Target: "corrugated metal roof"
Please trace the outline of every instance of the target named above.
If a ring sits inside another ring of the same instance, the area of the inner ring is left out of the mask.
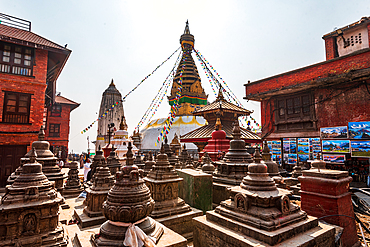
[[[248,110],[233,104],[223,99],[219,100],[217,100],[205,106],[200,109],[193,112],[193,115],[203,115],[204,112],[211,111],[220,110],[218,109],[228,110],[232,111],[241,115],[248,115],[252,113],[252,112]]]
[[[182,141],[188,139],[208,139],[212,138],[212,133],[215,129],[215,124],[213,123],[214,124],[209,124],[201,127],[181,136],[180,139]],[[241,139],[248,140],[253,140],[260,141],[261,139],[258,135],[248,130],[241,127],[240,126],[241,135]],[[222,129],[226,132],[226,137],[230,139],[234,138],[233,137],[232,135],[233,127],[232,125],[223,125]]]
[[[60,50],[67,51],[71,51],[64,47],[59,45],[40,36],[32,32],[12,27],[1,24],[0,25],[0,40],[5,40],[10,42],[14,39],[15,40],[23,41],[31,43],[32,44],[28,44],[28,46],[40,45],[41,46],[48,47]]]

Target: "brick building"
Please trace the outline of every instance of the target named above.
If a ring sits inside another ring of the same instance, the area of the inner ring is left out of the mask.
[[[55,103],[55,99],[56,81],[64,66],[71,52],[71,51],[36,34],[31,31],[31,23],[21,19],[6,15],[0,13],[0,108],[0,186],[4,186],[6,179],[19,165],[19,159],[24,156],[33,141],[37,140],[37,134],[44,119],[44,112]]]
[[[78,107],[80,104],[59,95],[55,96],[55,103],[47,108],[47,116],[45,126],[45,139],[50,142],[50,147],[52,151],[56,156],[65,160],[67,158],[68,152],[69,132],[70,112]]]
[[[268,139],[283,140],[283,138],[320,138],[320,128],[334,126],[347,126],[349,122],[370,121],[370,51],[369,47],[370,27],[370,18],[364,16],[361,20],[322,36],[325,42],[326,61],[321,62],[281,74],[245,84],[246,95],[245,99],[261,102],[262,135]]]

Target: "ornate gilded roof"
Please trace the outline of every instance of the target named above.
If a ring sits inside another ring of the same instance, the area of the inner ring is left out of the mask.
[[[180,136],[181,143],[187,140],[191,140],[194,141],[194,139],[204,139],[204,141],[208,140],[208,139],[212,138],[212,133],[215,129],[215,123],[211,123],[207,125],[206,125],[187,133],[187,134]],[[258,135],[248,130],[241,127],[240,126],[241,135],[241,139],[246,140],[253,140],[260,141],[261,139]],[[226,138],[230,139],[234,138],[232,136],[233,126],[230,124],[225,123],[227,124],[224,124],[222,129],[226,132]]]

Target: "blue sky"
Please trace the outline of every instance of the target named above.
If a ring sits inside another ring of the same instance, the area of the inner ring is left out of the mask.
[[[370,1],[364,1],[257,1],[159,1],[38,1],[0,0],[1,12],[31,21],[32,31],[61,45],[67,45],[73,52],[57,82],[57,91],[82,105],[71,113],[70,150],[76,152],[87,151],[87,136],[94,141],[96,137],[96,126],[83,135],[79,132],[97,118],[102,93],[108,86],[112,78],[123,96],[127,93],[174,51],[179,47],[179,39],[184,29],[186,20],[189,20],[191,33],[195,36],[195,46],[215,68],[246,108],[255,112],[251,115],[260,123],[260,112],[259,103],[243,100],[245,94],[244,83],[261,79],[325,60],[324,42],[321,38],[324,34],[359,20],[370,13]],[[170,71],[175,61],[171,59],[127,98],[124,108],[131,134]],[[215,99],[205,75],[198,63],[198,67],[203,86],[211,102]],[[164,101],[155,118],[166,117],[170,109]]]

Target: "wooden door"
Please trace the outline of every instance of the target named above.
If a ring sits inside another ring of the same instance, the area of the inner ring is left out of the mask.
[[[0,145],[0,187],[5,187],[6,183],[7,183],[7,179],[16,168],[19,167],[20,163],[20,159],[27,153],[27,146],[25,145]]]

